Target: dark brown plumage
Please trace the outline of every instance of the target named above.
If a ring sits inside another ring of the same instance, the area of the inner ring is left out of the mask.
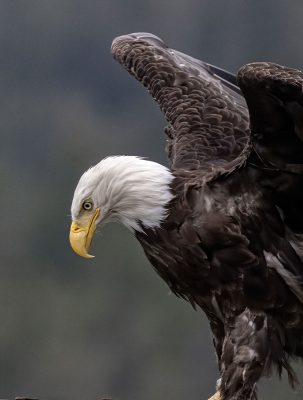
[[[303,75],[300,71],[269,63],[255,63],[244,66],[238,73],[238,83],[244,95],[244,99],[233,75],[167,47],[160,39],[150,34],[138,33],[119,37],[113,41],[112,54],[127,70],[146,86],[164,113],[169,124],[166,130],[168,141],[167,147],[171,169],[176,177],[171,187],[175,197],[169,206],[169,214],[160,229],[147,229],[136,234],[150,262],[175,294],[188,300],[195,307],[201,307],[209,319],[218,360],[220,375],[218,389],[222,400],[244,400],[256,397],[256,384],[260,377],[269,374],[274,367],[280,375],[284,368],[292,385],[296,384],[296,377],[290,365],[291,357],[303,357],[303,219],[301,211],[303,200],[303,99],[302,91]]]

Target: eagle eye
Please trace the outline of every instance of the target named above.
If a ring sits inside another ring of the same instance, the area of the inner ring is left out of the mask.
[[[86,211],[90,211],[93,207],[93,203],[90,201],[84,201],[82,205],[82,209]]]

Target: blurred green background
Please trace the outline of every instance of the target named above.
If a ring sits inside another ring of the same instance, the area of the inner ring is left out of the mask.
[[[163,129],[165,122],[156,105],[140,84],[128,75],[110,56],[110,44],[115,36],[137,31],[148,31],[162,37],[168,45],[234,72],[244,63],[267,60],[303,69],[302,33],[303,0],[165,0],[72,0],[29,0],[25,1],[1,0],[0,5],[0,38],[1,212],[0,323],[0,398],[10,398],[16,395],[27,395],[49,400],[100,399],[107,396],[116,400],[189,399],[205,399],[214,391],[217,369],[208,323],[203,315],[172,295],[147,262],[139,245],[129,232],[121,226],[108,226],[96,237],[93,248],[96,258],[92,261],[81,259],[72,253],[68,241],[70,203],[80,173],[109,154],[141,155],[166,164]],[[288,387],[285,376],[282,384],[275,378],[262,382],[260,389],[260,399],[302,399],[302,388],[295,393]],[[298,375],[303,378],[303,369],[297,366]]]

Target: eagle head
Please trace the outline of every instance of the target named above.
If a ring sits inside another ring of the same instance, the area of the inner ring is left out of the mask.
[[[71,208],[72,222],[70,230],[70,241],[72,249],[79,255],[86,258],[94,257],[89,254],[89,249],[97,226],[110,222],[120,222],[133,231],[140,231],[144,228],[157,228],[165,218],[167,213],[167,205],[173,197],[170,187],[173,177],[172,173],[161,164],[134,156],[112,156],[104,159],[86,171],[81,177],[75,190]]]

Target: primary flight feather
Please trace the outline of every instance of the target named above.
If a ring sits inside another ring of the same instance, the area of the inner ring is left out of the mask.
[[[290,364],[292,357],[303,357],[303,261],[303,115],[302,72],[270,63],[254,63],[243,66],[238,74],[238,82],[232,74],[169,48],[156,36],[146,33],[136,33],[116,38],[112,45],[113,56],[131,74],[144,84],[160,106],[169,124],[166,130],[169,168],[148,160],[131,156],[116,156],[106,158],[83,174],[74,193],[70,237],[71,246],[80,256],[91,257],[88,253],[96,225],[118,220],[133,231],[151,263],[173,292],[205,312],[210,322],[220,375],[214,399],[229,400],[244,400],[256,397],[256,384],[262,376],[270,374],[274,367],[280,375],[285,368],[292,386],[297,380]]]

